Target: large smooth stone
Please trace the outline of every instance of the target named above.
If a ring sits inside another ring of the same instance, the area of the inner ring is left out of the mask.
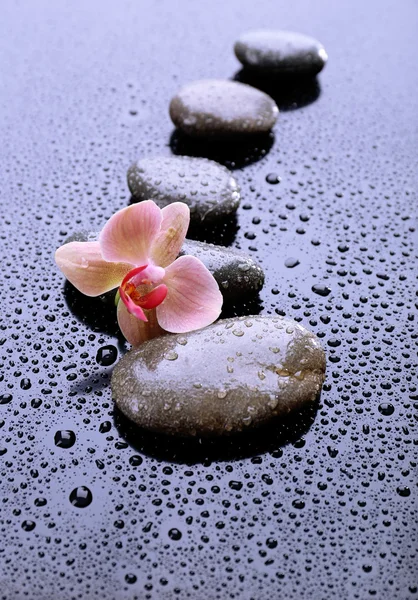
[[[217,282],[224,298],[224,303],[239,300],[245,300],[248,296],[253,295],[262,289],[264,282],[264,273],[261,267],[248,255],[240,251],[202,242],[189,240],[185,239],[180,255],[186,254],[194,256],[202,261],[203,263],[213,275]]]
[[[326,64],[328,57],[323,45],[313,38],[302,34],[288,31],[270,30],[259,30],[249,32],[242,35],[235,44],[234,51],[239,61],[247,68],[263,74],[285,74],[314,75],[320,72]]]
[[[270,131],[277,119],[279,111],[273,99],[266,94],[248,85],[236,82],[224,80],[201,80],[183,87],[171,101],[169,111],[174,125],[190,136],[199,137],[227,137],[237,135],[260,134]]]
[[[199,258],[212,274],[219,285],[225,304],[238,300],[244,300],[260,291],[263,287],[265,275],[261,267],[248,255],[240,251],[202,242],[185,239],[180,255],[190,255]],[[76,241],[82,242],[89,241],[98,241],[99,232],[90,232],[84,230],[73,234],[66,239],[64,243]],[[115,291],[113,290],[101,296],[103,300],[108,300],[113,306],[114,302]]]
[[[139,426],[157,432],[182,436],[205,436],[230,434],[261,425],[299,410],[316,399],[324,380],[325,366],[325,354],[316,336],[292,320],[279,317],[244,317],[220,321],[205,329],[181,335],[167,335],[149,341],[124,356],[114,370],[111,382],[113,397],[119,409]]]
[[[127,176],[129,189],[136,200],[143,200],[152,199],[162,208],[174,202],[183,202],[189,205],[191,220],[195,222],[211,222],[220,220],[236,211],[240,201],[240,192],[238,184],[228,169],[213,161],[203,158],[195,158],[183,156],[175,157],[157,157],[140,159],[129,168]]]

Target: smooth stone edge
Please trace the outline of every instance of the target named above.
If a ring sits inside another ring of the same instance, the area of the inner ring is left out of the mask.
[[[221,221],[223,217],[228,217],[236,213],[241,203],[241,189],[239,184],[230,170],[223,165],[213,160],[203,157],[192,157],[180,155],[171,157],[162,156],[154,157],[145,157],[132,162],[127,171],[127,186],[133,198],[137,203],[149,199],[136,194],[130,183],[130,176],[138,167],[138,163],[142,160],[157,158],[161,158],[173,160],[186,158],[195,161],[203,161],[208,162],[222,170],[230,178],[229,183],[230,188],[229,192],[231,195],[230,199],[214,206],[213,209],[206,211],[203,215],[197,210],[190,210],[190,219],[194,224],[199,223],[215,223]],[[160,205],[158,200],[154,199],[157,205],[163,208],[174,202],[183,202],[182,200],[174,200]],[[219,210],[219,214],[216,214],[219,207],[224,207],[229,203],[228,210]],[[191,208],[185,201],[184,203]],[[236,197],[231,196],[236,195]]]
[[[326,376],[326,353],[319,340],[315,334],[290,318],[284,318],[285,321],[296,324],[304,329],[304,335],[315,341],[321,352],[322,364],[320,369],[311,370],[302,380],[306,385],[306,377],[314,379],[313,385],[303,386],[311,392],[306,394],[285,414],[271,414],[258,422],[229,431],[225,430],[220,431],[206,430],[191,430],[187,432],[170,431],[165,427],[149,427],[137,424],[129,414],[130,410],[126,412],[121,409],[116,401],[112,384],[115,374],[119,369],[124,368],[124,362],[131,359],[133,354],[146,350],[146,344],[162,344],[168,337],[184,337],[185,335],[202,334],[207,328],[186,334],[169,334],[147,341],[139,347],[131,350],[124,356],[114,368],[111,379],[112,398],[118,409],[139,431],[143,430],[172,438],[176,437],[180,439],[213,438],[227,438],[261,429],[291,416],[315,403],[319,396]],[[220,320],[209,326],[210,328],[222,323],[242,321],[253,318],[260,319],[277,319],[275,317],[255,315],[244,317],[237,317]]]

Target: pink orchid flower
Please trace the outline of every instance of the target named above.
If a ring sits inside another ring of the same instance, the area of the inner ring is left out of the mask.
[[[215,279],[199,259],[188,255],[177,258],[186,235],[190,218],[190,211],[186,204],[177,202],[160,209],[152,200],[130,206],[119,211],[108,220],[96,242],[71,242],[60,247],[55,254],[56,263],[69,281],[80,291],[88,296],[97,296],[118,287],[117,301],[117,315],[119,326],[126,339],[135,346],[164,330],[173,333],[182,333],[202,328],[214,322],[219,316],[222,305],[222,295]]]

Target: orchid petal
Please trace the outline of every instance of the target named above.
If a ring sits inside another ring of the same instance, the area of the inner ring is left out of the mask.
[[[102,294],[119,286],[125,275],[131,269],[131,265],[118,262],[108,262],[104,260],[102,256],[99,242],[70,242],[58,248],[55,254],[55,260],[57,265],[66,277],[79,291],[88,296],[97,296]]]
[[[140,284],[135,282],[135,281],[139,274],[143,273],[143,272],[147,267],[147,265],[142,265],[144,266],[139,266],[132,269],[127,273],[121,283],[121,287],[124,288],[128,282],[129,281],[134,280],[133,282],[135,286]]]
[[[137,301],[138,305],[145,309],[151,309],[155,308],[163,302],[167,296],[168,290],[167,285],[161,284],[148,293],[143,296]]]
[[[147,309],[147,310],[155,308],[163,302],[167,295],[167,285],[161,284],[146,294],[141,296],[134,291],[129,293],[126,292],[125,288],[121,286],[119,289],[120,298],[127,308],[129,313],[146,322],[147,319],[144,313],[143,309]]]
[[[162,218],[161,211],[153,201],[146,201],[124,208],[113,215],[106,224],[100,234],[99,240],[103,258],[110,261],[127,262],[136,265],[148,263],[149,250],[160,229]]]
[[[117,317],[119,326],[124,336],[133,346],[137,346],[146,341],[164,333],[158,323],[156,318],[155,309],[147,311],[148,322],[142,321],[129,313],[123,301],[119,301],[117,309]]]
[[[161,230],[152,244],[150,251],[150,256],[155,264],[165,267],[172,263],[177,257],[181,249],[189,226],[190,218],[190,209],[185,203],[179,202],[175,202],[165,207],[161,210],[162,218]]]
[[[156,308],[158,322],[164,330],[174,333],[182,333],[202,328],[214,322],[218,317],[221,311],[223,299],[217,283],[212,275],[199,259],[191,256],[182,256],[167,267],[164,282],[168,288],[168,293],[164,302]]]

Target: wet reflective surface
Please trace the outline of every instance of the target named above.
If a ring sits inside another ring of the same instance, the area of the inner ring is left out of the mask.
[[[325,378],[326,358],[318,338],[294,321],[277,316],[273,317],[259,316],[223,320],[202,330],[178,335],[162,336],[128,353],[114,369],[111,384],[113,398],[118,408],[137,425],[155,432],[186,437],[206,437],[227,435],[252,429],[302,411],[315,402]]]
[[[1,599],[49,600],[59,598],[142,599],[242,599],[417,598],[417,483],[416,422],[418,402],[416,363],[416,165],[415,109],[418,86],[415,76],[416,6],[409,0],[401,8],[393,2],[308,4],[214,2],[207,4],[123,1],[112,7],[98,2],[61,4],[42,1],[3,5],[0,41],[2,136],[0,189],[3,217],[0,239],[2,263],[0,355]],[[315,410],[272,431],[222,442],[178,442],[137,430],[114,409],[109,384],[113,365],[126,351],[111,304],[86,300],[66,286],[53,261],[54,249],[76,230],[99,231],[113,212],[129,204],[126,170],[139,157],[173,153],[214,158],[233,170],[243,197],[235,220],[216,231],[196,229],[192,236],[247,251],[263,266],[267,280],[259,298],[227,309],[236,314],[282,314],[295,319],[318,335],[327,352],[327,379]],[[183,84],[202,78],[233,79],[240,68],[232,46],[242,31],[275,24],[320,38],[330,59],[313,88],[293,97],[288,91],[272,136],[251,148],[185,142],[174,131],[167,112],[170,99]]]

